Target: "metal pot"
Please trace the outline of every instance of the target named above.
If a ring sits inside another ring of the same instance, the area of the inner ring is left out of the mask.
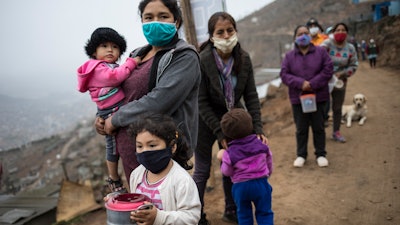
[[[132,193],[127,193],[125,194],[121,194],[110,197],[105,204],[107,215],[107,225],[126,225],[137,224],[130,219],[130,212],[138,209],[142,205],[143,205],[145,201],[150,202],[152,201],[146,196],[142,194]]]

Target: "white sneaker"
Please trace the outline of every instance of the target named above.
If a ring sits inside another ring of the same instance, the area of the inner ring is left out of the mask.
[[[295,168],[296,167],[303,167],[304,163],[305,163],[305,159],[302,157],[297,157],[293,164]]]
[[[327,167],[329,163],[328,164],[328,160],[323,156],[321,156],[317,158],[317,163],[319,167]]]

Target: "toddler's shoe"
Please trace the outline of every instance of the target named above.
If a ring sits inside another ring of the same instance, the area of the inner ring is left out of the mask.
[[[317,158],[317,163],[319,167],[327,167],[329,163],[328,164],[328,160],[323,156],[321,156]]]
[[[340,134],[340,131],[337,131],[332,134],[332,138],[333,140],[338,142],[345,143],[346,141],[344,137]]]
[[[301,157],[297,157],[293,164],[295,168],[296,167],[303,167],[303,166],[305,162],[305,158]]]

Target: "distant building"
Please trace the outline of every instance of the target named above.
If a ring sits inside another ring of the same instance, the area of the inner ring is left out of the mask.
[[[383,1],[379,3],[372,4],[373,17],[373,21],[375,22],[386,16],[392,16],[399,15],[400,13],[400,0],[394,0],[390,1]],[[377,1],[369,0],[351,0],[352,4],[356,4],[368,2],[375,2]]]

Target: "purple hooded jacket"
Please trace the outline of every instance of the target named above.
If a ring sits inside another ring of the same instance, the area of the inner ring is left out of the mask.
[[[230,176],[233,183],[237,183],[259,178],[265,177],[269,177],[271,174],[273,169],[272,158],[272,154],[268,146],[262,143],[262,141],[257,138],[257,135],[253,134],[243,138],[234,140],[230,142],[227,151],[224,152],[222,160],[221,171],[225,176]]]
[[[327,101],[329,98],[329,92],[328,83],[333,74],[333,65],[330,57],[325,48],[311,44],[308,51],[304,56],[296,46],[292,51],[287,52],[281,66],[280,76],[284,84],[288,86],[290,100],[292,104],[300,104],[300,96],[302,93],[302,86],[305,80],[309,81],[313,90],[316,95],[316,101],[319,102]]]

